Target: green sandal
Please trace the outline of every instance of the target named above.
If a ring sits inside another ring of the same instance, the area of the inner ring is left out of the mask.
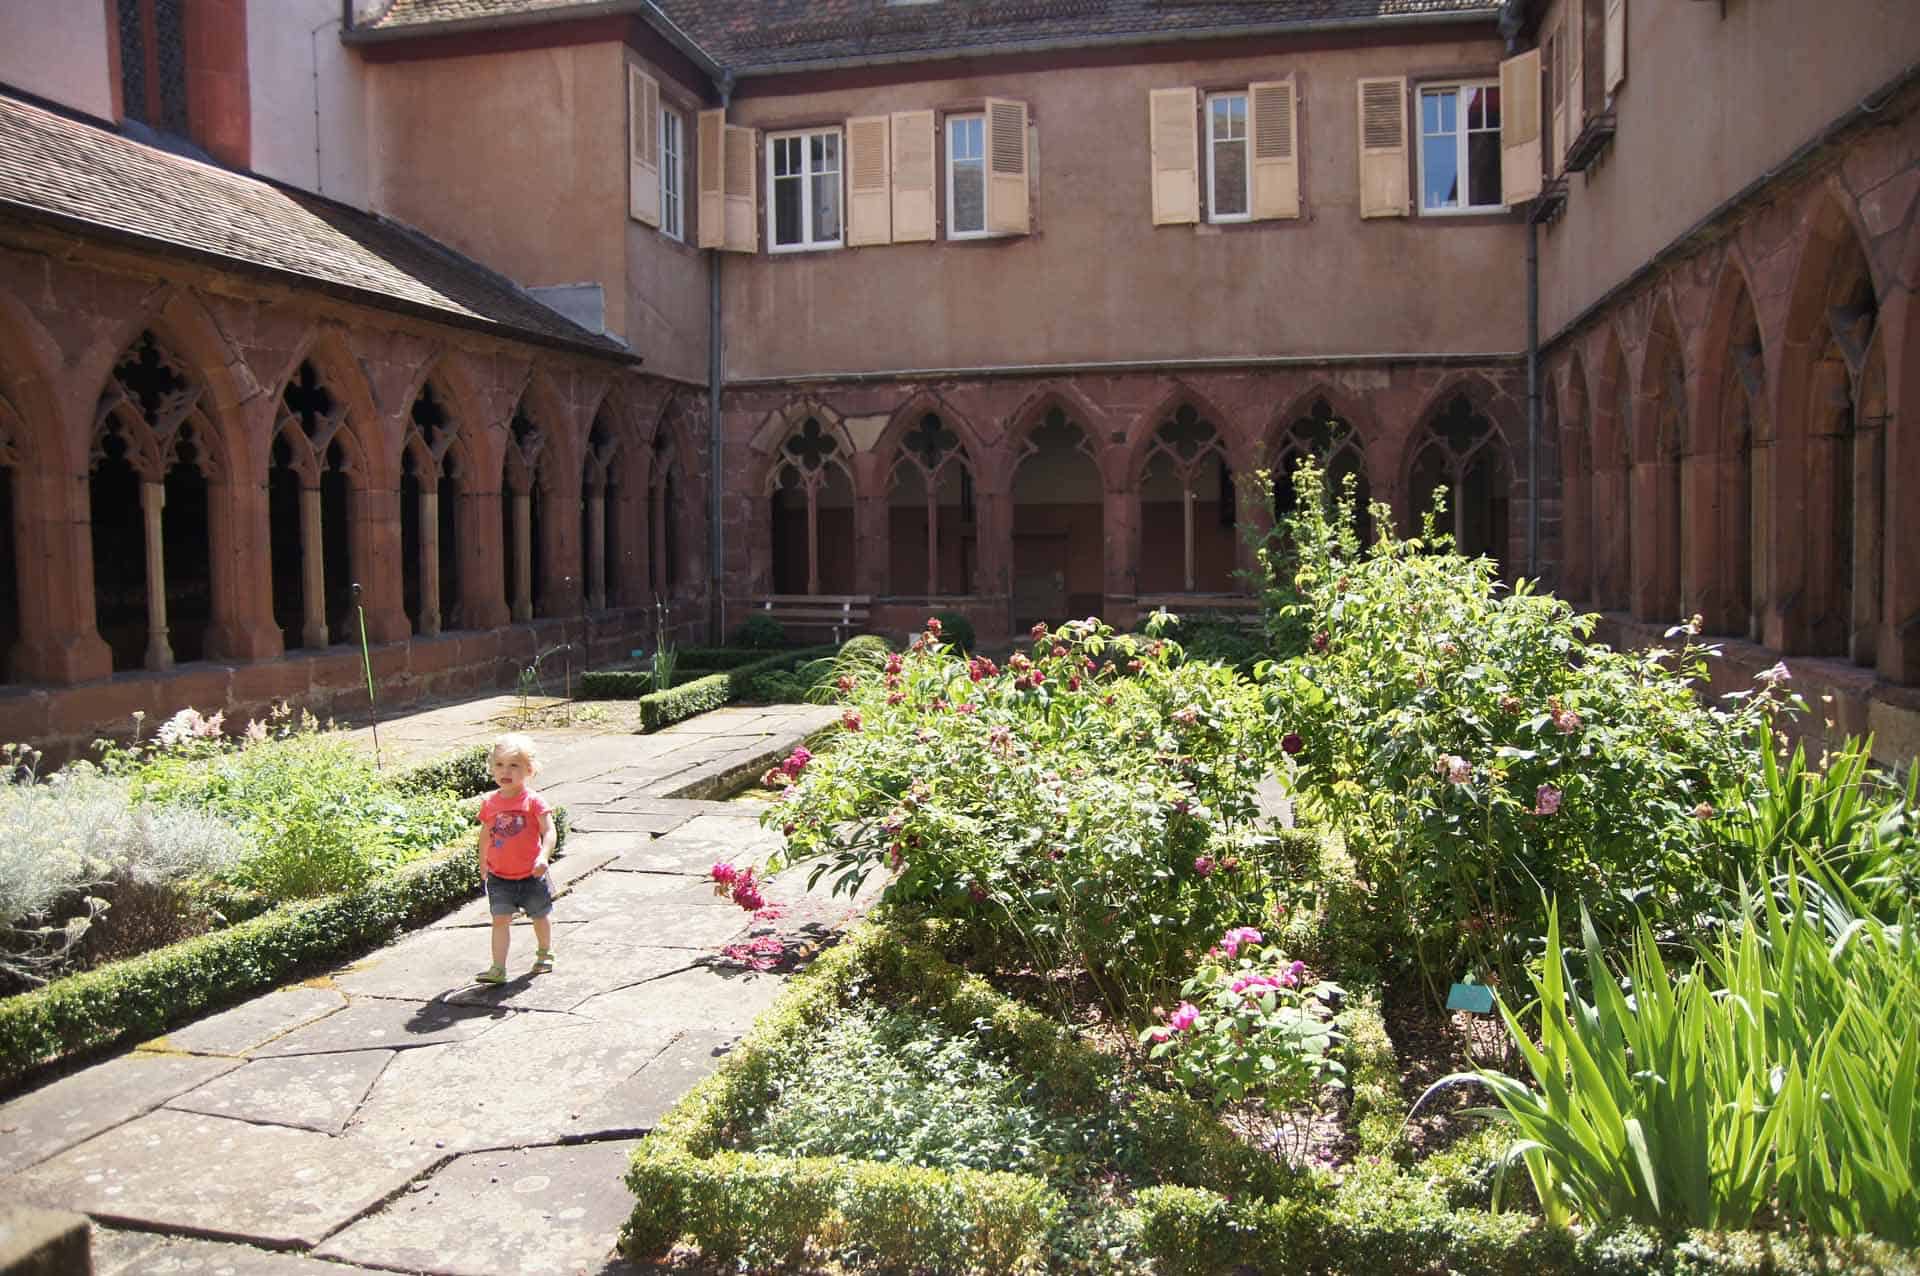
[[[507,977],[504,968],[499,964],[493,964],[473,977],[476,983],[494,985],[506,983]]]
[[[554,967],[554,955],[551,950],[541,949],[536,951],[536,956],[531,969],[532,973],[544,973],[552,971]]]

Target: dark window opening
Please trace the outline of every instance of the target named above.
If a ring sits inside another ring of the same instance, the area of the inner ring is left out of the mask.
[[[181,0],[117,0],[117,20],[120,43],[120,72],[123,114],[158,129],[184,137],[189,133],[186,66],[187,60]]]
[[[298,474],[291,468],[291,445],[283,438],[275,442],[269,476],[268,491],[273,617],[282,634],[284,649],[291,650],[300,646],[303,639],[303,583],[300,500],[301,484]]]
[[[212,620],[212,569],[210,551],[209,494],[207,481],[198,466],[196,449],[190,438],[180,439],[176,461],[165,475],[162,526],[163,561],[166,585],[166,617],[171,650],[176,663],[206,658],[206,636]]]
[[[320,479],[321,516],[326,603],[325,612],[331,643],[358,642],[359,631],[352,588],[354,583],[349,530],[351,513],[350,479],[345,470],[346,460],[338,442],[330,445],[327,466]]]
[[[10,466],[0,466],[0,526],[14,542],[15,549],[0,552],[0,682],[11,681],[15,678],[13,650],[21,635],[17,557],[20,551],[15,518],[14,469]]]
[[[422,541],[421,508],[423,490],[414,456],[411,451],[404,455],[400,495],[402,594],[403,608],[416,635],[422,630],[422,594],[423,590],[421,552]]]
[[[125,441],[115,432],[108,432],[101,442],[102,454],[90,476],[91,531],[97,631],[110,650],[114,673],[144,668],[148,634],[145,530],[139,476],[128,462]]]
[[[440,593],[444,628],[464,627],[461,606],[460,558],[456,533],[459,490],[453,473],[443,471],[439,484],[438,514],[439,528],[438,548]]]

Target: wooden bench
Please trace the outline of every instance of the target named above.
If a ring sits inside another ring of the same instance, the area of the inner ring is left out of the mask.
[[[1261,599],[1242,594],[1228,593],[1175,593],[1139,595],[1135,600],[1141,619],[1161,608],[1185,620],[1206,618],[1215,619],[1247,629],[1260,629],[1265,622]]]
[[[754,597],[749,600],[751,610],[771,616],[785,628],[809,628],[830,630],[836,643],[843,642],[847,636],[865,629],[869,619],[872,597],[868,595],[823,595],[777,595]]]

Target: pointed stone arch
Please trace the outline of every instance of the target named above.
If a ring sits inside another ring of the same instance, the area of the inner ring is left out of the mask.
[[[1114,497],[1104,463],[1107,419],[1071,386],[1050,385],[1029,396],[1012,418],[998,450],[997,466],[1003,486],[991,494],[1005,500],[1005,535],[986,568],[990,589],[997,586],[1008,593],[1010,626],[1018,630],[1040,620],[1056,622],[1068,616],[1104,612],[1107,597],[1121,581],[1120,593],[1131,592],[1125,556],[1131,545],[1123,501]]]
[[[1338,498],[1351,474],[1355,490],[1355,529],[1363,545],[1372,539],[1372,520],[1368,508],[1376,496],[1368,463],[1368,446],[1380,434],[1362,402],[1325,380],[1317,380],[1292,399],[1269,423],[1263,435],[1262,463],[1272,476],[1272,510],[1275,518],[1283,518],[1294,509],[1293,472],[1300,462],[1311,458],[1323,468],[1330,498]]]
[[[1683,612],[1701,615],[1708,632],[1759,639],[1766,595],[1765,530],[1773,430],[1768,410],[1768,358],[1746,266],[1736,247],[1730,245],[1723,253],[1700,342],[1698,371],[1691,409],[1692,445],[1683,461],[1685,497],[1691,514],[1682,528]]]
[[[1681,622],[1681,535],[1687,520],[1682,483],[1682,458],[1690,449],[1688,413],[1688,377],[1683,346],[1670,295],[1662,291],[1652,298],[1632,428],[1633,503],[1636,514],[1632,530],[1633,613],[1636,618],[1665,625]]]
[[[1593,378],[1588,386],[1593,505],[1597,515],[1593,559],[1593,603],[1602,610],[1624,610],[1631,604],[1633,567],[1630,534],[1633,518],[1633,486],[1631,479],[1632,397],[1623,344],[1616,326],[1607,322],[1593,335],[1592,360],[1587,366]]]
[[[1497,388],[1476,372],[1447,377],[1429,398],[1408,441],[1400,472],[1407,503],[1402,525],[1417,535],[1424,514],[1432,508],[1433,490],[1444,487],[1448,493],[1448,524],[1440,529],[1451,532],[1456,550],[1471,556],[1491,556],[1510,580],[1519,563],[1513,542],[1517,507],[1515,454],[1500,417]]]
[[[1913,568],[1912,547],[1920,544],[1920,502],[1910,498],[1920,490],[1920,307],[1915,300],[1920,281],[1920,223],[1910,225],[1896,276],[1909,286],[1892,290],[1882,318],[1887,376],[1889,418],[1885,434],[1887,490],[1908,495],[1908,499],[1889,501],[1886,542],[1884,615],[1877,666],[1884,677],[1899,683],[1920,684],[1920,571]]]
[[[1156,409],[1136,422],[1128,448],[1126,484],[1134,499],[1133,551],[1130,557],[1136,592],[1144,594],[1235,592],[1238,504],[1230,453],[1235,434],[1215,404],[1178,382]]]
[[[977,465],[984,450],[973,424],[934,391],[922,389],[897,408],[873,449],[877,461],[872,502],[877,515],[866,520],[871,533],[861,536],[887,568],[886,593],[894,597],[949,598],[977,595],[980,560]]]
[[[1594,598],[1595,557],[1599,541],[1594,491],[1592,427],[1585,359],[1581,350],[1575,347],[1565,362],[1564,375],[1556,381],[1560,407],[1558,414],[1562,483],[1561,594],[1570,600],[1585,602]]]
[[[772,592],[777,595],[852,594],[860,577],[857,513],[862,494],[855,467],[856,446],[840,414],[809,398],[795,401],[771,416],[755,443],[766,442],[761,491],[767,503]]]
[[[645,592],[639,569],[644,562],[644,533],[648,501],[646,433],[628,386],[616,381],[591,406],[581,459],[581,557],[588,609],[596,612],[640,601]]]
[[[653,598],[679,597],[698,576],[698,566],[693,557],[702,538],[685,534],[700,512],[697,455],[693,448],[694,436],[689,426],[690,403],[704,403],[704,397],[675,390],[664,399],[647,437],[646,460],[647,519],[643,555],[647,568],[646,587]]]
[[[1209,424],[1215,435],[1221,456],[1231,458],[1241,445],[1242,433],[1237,419],[1212,398],[1181,379],[1175,377],[1151,407],[1138,415],[1127,429],[1123,455],[1124,460],[1123,481],[1128,484],[1135,483],[1148,456],[1155,448],[1155,439],[1168,420],[1184,408],[1189,409],[1192,416]]]
[[[1880,314],[1882,292],[1849,198],[1830,186],[1807,222],[1783,328],[1772,462],[1769,609],[1764,628],[1767,643],[1787,653],[1844,656],[1862,664],[1875,664],[1885,588],[1886,501],[1884,358]]]

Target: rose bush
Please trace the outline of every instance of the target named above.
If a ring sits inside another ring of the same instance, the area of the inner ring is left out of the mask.
[[[943,641],[939,623],[875,670],[848,672],[839,682],[843,732],[833,750],[811,759],[762,819],[787,835],[780,863],[816,861],[815,880],[831,873],[836,890],[850,889],[876,869],[895,871],[884,897],[893,904],[971,920],[990,943],[1011,946],[1036,973],[1086,970],[1114,1014],[1138,1023],[1229,921],[1257,914],[1266,898],[1265,842],[1259,834],[1255,787],[1270,764],[1258,694],[1230,670],[1202,662],[1184,663],[1177,645],[1156,635],[1123,638],[1091,619],[1033,631],[1032,647],[1010,657],[1005,668],[982,656],[966,657]]]
[[[1523,582],[1507,589],[1490,561],[1459,556],[1445,536],[1396,537],[1385,508],[1375,509],[1376,541],[1363,551],[1351,537],[1351,493],[1329,514],[1319,471],[1308,464],[1296,471],[1297,511],[1283,531],[1299,597],[1294,614],[1312,636],[1303,655],[1268,670],[1265,696],[1300,794],[1339,826],[1392,926],[1408,934],[1423,970],[1438,984],[1467,971],[1515,974],[1529,937],[1544,931],[1543,899],[1557,892],[1583,897],[1602,933],[1621,934],[1637,908],[1681,923],[1706,906],[1712,875],[1701,871],[1702,829],[1695,809],[1755,765],[1754,739],[1785,700],[1778,678],[1715,706],[1699,697],[1712,649],[1694,643],[1695,626],[1674,630],[1671,648],[1623,653],[1587,640],[1595,620]]]

